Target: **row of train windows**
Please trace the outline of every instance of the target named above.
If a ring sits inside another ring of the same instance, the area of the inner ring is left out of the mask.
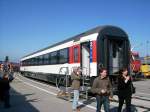
[[[69,52],[68,48],[67,48],[57,51],[46,54],[36,57],[32,58],[22,61],[22,65],[24,66],[33,65],[40,65],[55,64],[59,64],[68,63],[69,59]]]
[[[22,61],[22,66],[26,66],[37,65],[43,65],[54,64],[58,64],[69,63],[69,48],[66,48],[58,51],[56,51],[46,54],[36,57],[32,58]],[[74,55],[75,61],[77,61],[78,55],[77,51],[76,50],[75,48],[74,51],[75,52]]]

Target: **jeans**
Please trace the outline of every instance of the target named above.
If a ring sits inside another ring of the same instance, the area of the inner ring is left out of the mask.
[[[79,95],[79,90],[74,90],[74,95],[73,102],[72,106],[73,110],[76,110],[78,105]]]
[[[101,111],[101,107],[103,103],[104,107],[105,112],[109,112],[109,97],[107,96],[103,96],[97,95],[96,98],[97,104],[97,108],[96,112],[100,112]]]

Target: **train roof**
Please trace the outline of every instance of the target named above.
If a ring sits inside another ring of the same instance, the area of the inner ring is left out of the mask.
[[[21,58],[25,58],[26,57],[34,54],[45,50],[56,46],[64,43],[72,40],[76,41],[77,40],[84,36],[91,35],[89,34],[99,33],[105,29],[109,29],[109,31],[113,30],[114,28],[120,30],[118,31],[122,31],[123,34],[126,35],[127,38],[127,34],[120,28],[115,26],[109,25],[105,25],[103,26],[99,26],[95,28],[94,28],[82,33],[72,37],[64,40],[55,44],[49,46],[45,48],[41,49],[37,51],[27,55]]]

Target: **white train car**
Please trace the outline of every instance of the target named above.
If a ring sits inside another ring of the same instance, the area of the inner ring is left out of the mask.
[[[107,68],[109,76],[112,81],[112,84],[115,84],[115,78],[117,74],[119,69],[123,67],[128,67],[129,69],[130,63],[130,45],[128,37],[125,31],[124,31],[120,28],[113,26],[100,26],[80,34],[48,47],[40,50],[28,55],[23,57],[21,60],[21,64],[20,71],[25,75],[29,77],[35,78],[46,81],[53,82],[55,83],[56,79],[60,76],[61,72],[60,72],[62,68],[67,68],[68,72],[67,74],[70,75],[73,67],[80,67],[84,69],[82,73],[87,75],[91,78],[90,84],[99,72],[98,68],[102,66],[106,68]]]

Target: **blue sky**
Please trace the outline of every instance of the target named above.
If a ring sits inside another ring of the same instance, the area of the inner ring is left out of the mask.
[[[12,61],[18,61],[23,56],[60,41],[73,36],[100,25],[114,25],[120,27],[125,30],[128,34],[131,42],[131,46],[135,46],[134,50],[139,52],[141,56],[145,56],[148,50],[150,55],[150,43],[146,44],[150,37],[150,1],[148,0],[88,0],[0,0],[0,60],[4,60],[5,56],[8,55]]]

